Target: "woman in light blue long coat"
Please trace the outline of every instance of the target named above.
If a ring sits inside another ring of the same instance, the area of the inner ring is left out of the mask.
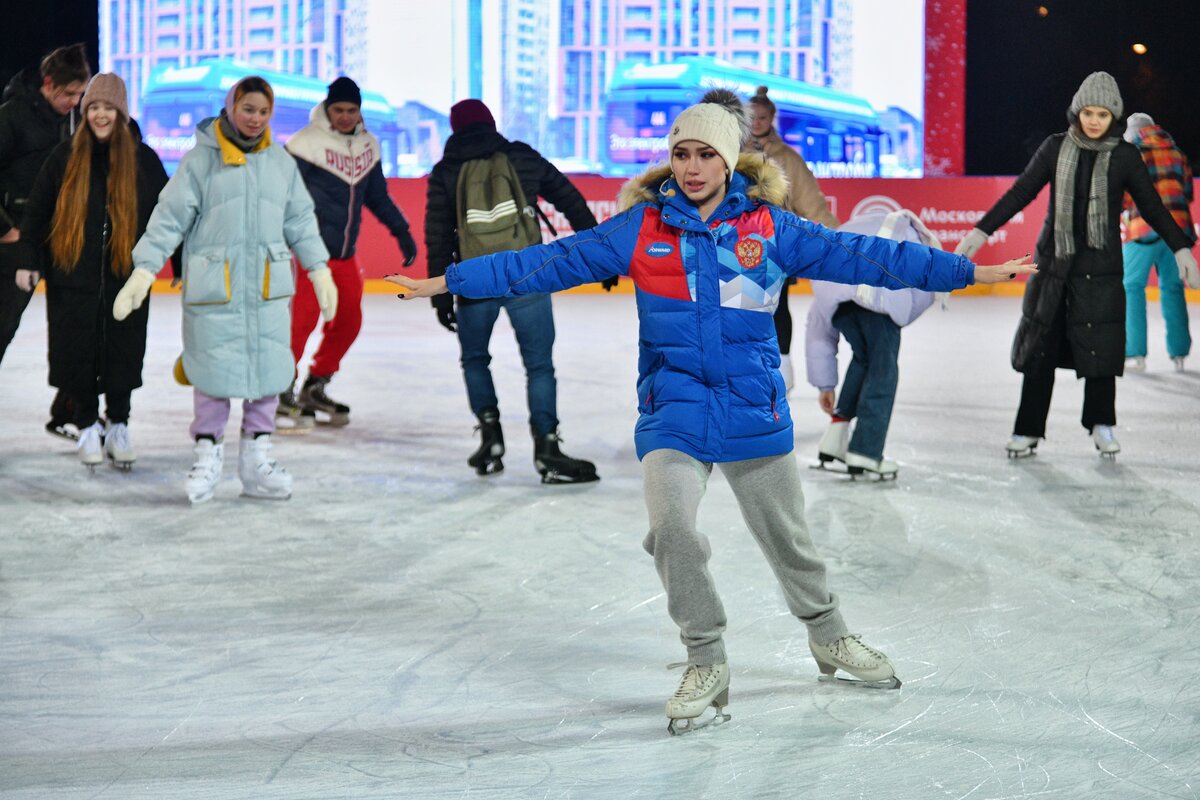
[[[245,496],[284,499],[291,496],[291,476],[268,455],[278,394],[288,388],[295,375],[290,346],[290,299],[294,292],[293,253],[312,281],[324,318],[333,318],[337,294],[326,263],[329,257],[319,233],[312,201],[293,160],[282,147],[272,144],[269,125],[274,93],[264,79],[250,76],[231,88],[220,116],[202,121],[196,128],[196,147],[185,155],[160,197],[145,232],[133,251],[135,269],[125,298],[118,297],[113,315],[127,314],[142,302],[161,264],[183,243],[183,353],[176,367],[176,378],[194,387],[195,416],[191,428],[197,458],[186,483],[190,501],[196,504],[211,499],[222,470],[224,433],[233,397],[243,398],[242,434],[239,449],[239,474]]]

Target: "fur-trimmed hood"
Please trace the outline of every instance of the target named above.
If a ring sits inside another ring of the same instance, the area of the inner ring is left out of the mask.
[[[749,185],[745,193],[748,199],[782,207],[786,200],[789,186],[785,173],[776,162],[759,153],[742,153],[739,157],[735,171],[742,174]],[[674,181],[669,164],[657,164],[627,182],[620,191],[618,199],[618,213],[625,211],[640,203],[662,204],[667,191],[673,192]]]

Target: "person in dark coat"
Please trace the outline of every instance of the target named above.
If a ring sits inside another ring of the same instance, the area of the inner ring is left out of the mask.
[[[75,426],[79,429],[79,456],[84,465],[93,466],[108,456],[115,465],[127,468],[136,460],[128,428],[131,392],[141,385],[148,316],[148,303],[119,323],[112,316],[113,301],[131,274],[133,246],[143,232],[168,176],[156,154],[130,132],[125,84],[118,75],[101,73],[91,80],[82,103],[86,121],[71,140],[53,150],[34,184],[24,213],[22,239],[27,267],[17,272],[17,284],[28,293],[43,276],[47,283],[50,383],[72,399]],[[99,397],[105,394],[107,429],[99,421]]]
[[[595,467],[589,462],[564,456],[558,448],[556,390],[552,351],[555,332],[551,303],[548,293],[522,297],[476,300],[458,297],[456,310],[454,296],[444,294],[431,298],[440,323],[460,338],[461,361],[471,410],[480,421],[481,446],[467,461],[481,475],[501,471],[504,448],[498,402],[490,370],[489,340],[501,308],[505,309],[515,331],[526,373],[530,425],[535,444],[535,465],[546,483],[596,481]],[[468,99],[453,105],[450,114],[452,133],[445,145],[443,158],[434,166],[428,178],[425,233],[429,277],[440,277],[459,259],[456,202],[459,173],[465,163],[503,151],[517,174],[526,202],[533,204],[540,195],[562,213],[576,232],[596,227],[597,222],[581,194],[559,170],[526,143],[508,140],[497,132],[492,112],[480,100]],[[603,283],[607,290],[617,283],[614,278]]]
[[[41,61],[40,68],[20,71],[7,85],[0,111],[0,264],[5,265],[0,272],[0,362],[14,337],[31,294],[20,290],[13,281],[15,268],[20,265],[20,249],[11,246],[20,241],[24,210],[34,182],[51,151],[74,135],[80,124],[79,101],[90,77],[86,49],[83,43],[55,49]],[[66,427],[70,423],[71,411],[68,400],[60,391],[51,407],[48,431],[73,438],[75,432]]]
[[[1008,450],[1010,457],[1031,455],[1044,435],[1057,367],[1072,368],[1085,383],[1081,422],[1102,455],[1113,456],[1121,449],[1115,438],[1115,378],[1123,374],[1125,355],[1125,300],[1119,220],[1124,193],[1128,193],[1146,221],[1174,252],[1181,268],[1195,264],[1188,239],[1162,204],[1137,149],[1121,138],[1125,128],[1121,95],[1114,79],[1107,72],[1094,72],[1085,79],[1069,105],[1067,132],[1048,136],[1016,182],[962,241],[955,252],[971,259],[991,234],[1029,204],[1048,182],[1051,188],[1048,212],[1037,243],[1038,273],[1028,281],[1011,357],[1014,370],[1025,373],[1020,404]]]

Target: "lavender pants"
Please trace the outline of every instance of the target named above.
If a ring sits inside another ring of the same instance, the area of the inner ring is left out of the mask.
[[[222,441],[230,413],[231,404],[229,398],[212,397],[194,388],[194,418],[190,428],[191,437],[210,436],[216,441]],[[271,395],[266,397],[252,400],[246,399],[242,401],[243,416],[241,432],[248,434],[273,433],[275,429],[274,416],[278,401],[278,395]]]

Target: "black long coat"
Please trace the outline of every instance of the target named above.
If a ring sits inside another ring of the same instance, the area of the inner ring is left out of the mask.
[[[110,223],[106,209],[109,148],[101,144],[94,148],[82,253],[74,269],[67,273],[53,264],[48,245],[57,196],[61,190],[72,142],[65,142],[51,153],[34,185],[24,215],[22,241],[30,245],[32,262],[46,280],[49,351],[49,383],[73,396],[128,391],[141,387],[149,302],[118,323],[112,316],[113,301],[128,278],[118,276],[111,270],[108,244]],[[135,243],[144,231],[159,194],[168,179],[160,160],[148,146],[138,143],[136,160],[138,207]]]
[[[1107,221],[1108,239],[1102,249],[1089,249],[1086,239],[1087,196],[1097,153],[1081,149],[1075,182],[1074,227],[1076,254],[1066,259],[1054,257],[1055,169],[1065,132],[1048,136],[1012,187],[979,222],[977,228],[990,235],[1031,202],[1048,183],[1051,187],[1049,208],[1037,243],[1036,257],[1039,273],[1030,278],[1025,292],[1022,313],[1011,354],[1013,368],[1022,373],[1036,370],[1045,358],[1057,353],[1056,367],[1074,368],[1079,377],[1109,377],[1123,374],[1125,353],[1125,301],[1119,220],[1124,192],[1128,192],[1144,218],[1174,251],[1191,245],[1161,202],[1138,150],[1123,140],[1111,153],[1108,174]],[[1053,320],[1060,308],[1065,315],[1065,343],[1050,340]]]

